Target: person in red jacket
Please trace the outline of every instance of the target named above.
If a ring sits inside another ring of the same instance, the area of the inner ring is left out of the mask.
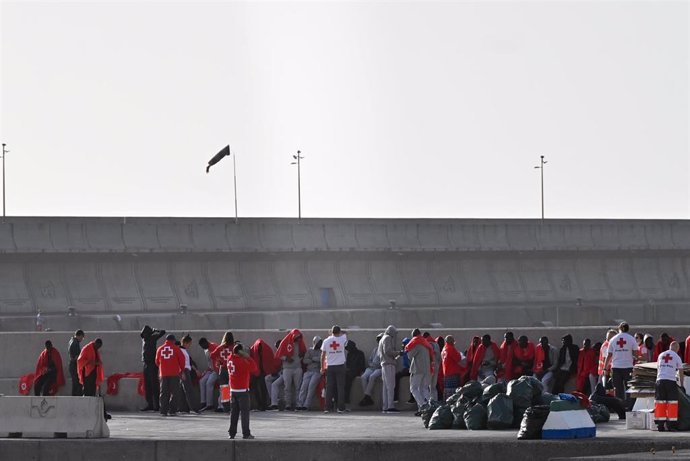
[[[594,392],[598,378],[598,353],[591,347],[591,340],[588,338],[583,341],[583,348],[581,348],[578,357],[578,363],[576,383],[576,389],[588,395]],[[586,381],[589,381],[589,392],[585,392],[585,385]]]
[[[227,366],[227,360],[232,352],[234,345],[234,334],[228,330],[223,337],[220,345],[216,349],[211,352],[211,358],[216,365],[216,370],[218,374],[218,381],[219,385],[227,385],[229,381]],[[219,396],[218,405],[215,411],[220,413],[229,411],[229,406],[220,402],[220,398]]]
[[[479,336],[474,336],[471,341],[469,346],[465,353],[465,355],[467,362],[467,370],[461,382],[465,383],[471,379],[471,371],[473,367],[473,359],[477,349],[479,347],[481,340]]]
[[[504,340],[499,349],[500,353],[499,364],[497,371],[497,376],[500,381],[508,382],[516,377],[514,371],[515,361],[515,349],[518,345],[515,341],[513,332],[507,331],[504,336]]]
[[[56,395],[59,388],[65,384],[61,357],[58,351],[53,346],[51,340],[45,341],[45,348],[40,354],[36,365],[34,387],[34,395],[39,396]]]
[[[658,356],[663,352],[669,350],[670,344],[676,340],[665,332],[661,334],[660,339],[655,346],[654,361],[658,361]]]
[[[461,379],[466,371],[466,361],[461,352],[456,349],[455,344],[455,340],[453,336],[449,335],[445,337],[445,344],[441,354],[442,358],[442,368],[444,379],[444,388],[443,399],[445,400],[455,392],[455,389],[461,386]]]
[[[227,368],[229,372],[229,380],[232,391],[232,405],[229,432],[229,438],[234,439],[237,432],[238,419],[241,417],[243,439],[255,439],[250,430],[249,424],[250,410],[250,399],[249,394],[250,376],[258,371],[258,367],[256,363],[243,348],[241,342],[234,345],[232,353],[228,359],[227,364]]]
[[[535,345],[524,335],[518,337],[517,346],[514,350],[514,362],[513,373],[514,379],[524,375],[527,376],[532,376],[533,372],[535,357]]]
[[[251,393],[253,396],[258,410],[263,411],[267,410],[270,405],[270,391],[267,387],[265,377],[280,372],[281,361],[275,359],[273,350],[270,345],[259,337],[250,348],[250,356],[257,364],[257,371],[252,374],[250,385]]]
[[[478,347],[473,358],[472,369],[470,376],[472,380],[482,381],[488,378],[488,382],[495,383],[495,374],[499,358],[500,360],[500,352],[498,347],[495,342],[492,341],[490,335],[486,334],[481,338],[481,343]]]
[[[83,387],[83,396],[96,396],[96,392],[104,378],[103,363],[102,365],[101,356],[99,351],[102,346],[102,340],[99,338],[88,343],[81,351],[77,361],[77,368],[79,380]]]
[[[168,334],[165,343],[159,347],[156,352],[155,363],[159,368],[160,382],[160,390],[159,407],[161,415],[166,416],[176,416],[176,410],[173,398],[177,391],[180,385],[180,377],[185,367],[185,358],[181,350],[175,344],[176,339],[174,335]]]

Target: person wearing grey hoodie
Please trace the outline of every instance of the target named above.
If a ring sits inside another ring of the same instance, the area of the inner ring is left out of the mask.
[[[379,333],[376,338],[376,345],[371,352],[368,358],[367,368],[361,376],[360,379],[364,395],[363,399],[359,403],[360,406],[366,406],[373,405],[374,401],[371,397],[377,380],[381,377],[382,372],[380,360],[378,353],[378,344],[383,336],[383,333]]]
[[[316,389],[321,379],[321,352],[322,338],[319,336],[314,336],[312,343],[313,347],[308,349],[302,361],[307,368],[303,376],[297,404],[297,410],[306,411],[310,409]]]
[[[397,359],[401,352],[397,348],[397,330],[395,326],[389,325],[386,329],[378,345],[378,354],[382,370],[382,411],[385,413],[393,413],[398,411],[394,403],[395,378],[397,366]]]

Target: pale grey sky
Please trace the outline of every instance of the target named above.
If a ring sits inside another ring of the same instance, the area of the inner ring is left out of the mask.
[[[239,216],[284,217],[297,215],[297,173],[290,155],[302,149],[302,211],[304,217],[351,217],[534,218],[540,215],[539,155],[546,155],[546,216],[556,218],[690,218],[688,1],[448,2],[188,2],[2,2],[0,13],[2,65],[0,138],[7,144],[7,203],[9,215],[176,216],[233,216],[232,161],[226,158],[205,175],[206,161],[228,142],[237,155]]]

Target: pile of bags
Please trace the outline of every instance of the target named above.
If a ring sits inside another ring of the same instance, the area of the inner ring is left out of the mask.
[[[519,428],[518,439],[540,439],[542,428],[549,414],[551,402],[558,406],[584,407],[582,400],[563,393],[563,398],[544,392],[540,380],[530,376],[523,376],[518,379],[510,381],[507,385],[503,383],[492,384],[484,388],[479,382],[469,381],[444,402],[433,401],[421,407],[421,415],[424,426],[430,430],[446,429],[495,430]],[[593,405],[588,410],[596,422],[608,421],[609,415],[605,406]],[[588,400],[585,405],[590,406]]]

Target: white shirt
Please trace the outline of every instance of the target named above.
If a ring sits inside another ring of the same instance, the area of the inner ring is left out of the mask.
[[[634,364],[634,355],[638,350],[637,342],[633,336],[624,332],[620,332],[609,341],[608,353],[612,354],[611,368],[624,369],[629,368],[633,368]]]
[[[185,369],[187,370],[191,370],[190,357],[188,353],[185,348],[180,347],[180,349],[182,352],[185,358]]]
[[[337,337],[332,335],[325,339],[322,345],[321,350],[326,353],[326,365],[329,366],[341,365],[345,364],[346,359],[345,350],[345,344],[347,341],[347,335],[343,334]]]
[[[658,370],[657,375],[657,380],[667,380],[676,381],[676,373],[678,369],[682,369],[683,365],[682,361],[676,352],[668,350],[660,354],[658,358],[657,365]]]

